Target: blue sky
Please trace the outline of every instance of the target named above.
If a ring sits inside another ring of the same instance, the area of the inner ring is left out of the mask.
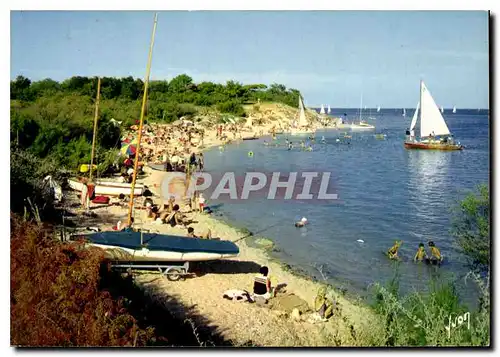
[[[222,82],[232,79],[245,83],[281,83],[301,91],[308,106],[329,104],[333,107],[359,107],[362,94],[363,105],[389,107],[415,107],[418,100],[419,80],[423,79],[439,105],[463,108],[488,108],[488,12],[447,11],[443,12],[358,11],[242,12],[215,12],[159,12],[151,75],[152,79],[169,79],[178,74],[187,73],[197,82],[208,80]],[[153,12],[23,12],[11,12],[11,79],[21,74],[35,80],[46,78],[62,80],[74,75],[129,76],[144,78],[153,19]]]

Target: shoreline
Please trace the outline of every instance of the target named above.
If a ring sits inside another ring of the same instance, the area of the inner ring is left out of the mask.
[[[375,341],[373,322],[376,318],[369,306],[345,295],[328,282],[316,281],[313,276],[299,272],[291,265],[269,254],[276,244],[267,238],[249,234],[248,227],[237,228],[209,214],[188,211],[184,204],[180,203],[181,210],[193,223],[189,225],[198,236],[210,228],[213,237],[235,242],[241,251],[238,257],[221,261],[208,262],[192,265],[202,268],[194,271],[196,277],[174,282],[162,278],[158,279],[158,274],[139,274],[135,281],[144,288],[146,293],[172,296],[186,306],[196,306],[197,312],[219,327],[218,332],[224,338],[231,341],[237,346],[245,345],[250,341],[260,346],[366,346],[367,341]],[[254,277],[263,264],[269,268],[273,286],[284,283],[288,284],[284,292],[271,299],[268,304],[263,306],[253,303],[228,301],[222,297],[224,291],[234,289],[251,291]],[[307,320],[314,305],[314,300],[319,289],[325,285],[328,289],[328,294],[336,303],[337,309],[328,322],[312,323]],[[136,228],[142,229],[161,234],[186,235],[187,228],[155,223],[146,217],[146,211],[138,209],[140,205],[137,201],[134,215]],[[117,222],[125,219],[127,210],[117,206],[107,206],[93,209],[99,216],[93,224],[104,230]],[[161,197],[159,190],[164,177],[173,173],[153,170],[145,166],[146,176],[136,181],[147,186],[154,193],[153,200],[158,201]],[[206,135],[203,147],[191,151],[198,153],[212,149],[218,146],[231,144],[237,142],[222,143],[215,135],[215,129],[209,129],[211,135]],[[269,135],[270,124],[254,126],[254,134],[262,130],[260,137]],[[252,248],[247,241],[255,238],[263,240],[265,245]],[[293,316],[292,312],[294,308],[300,309],[301,316]],[[102,211],[108,217],[99,217]],[[362,337],[367,332],[370,336]]]

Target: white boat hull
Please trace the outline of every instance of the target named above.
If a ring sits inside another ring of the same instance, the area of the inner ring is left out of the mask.
[[[131,184],[125,183],[114,182],[106,181],[97,181],[95,188],[95,195],[115,196],[119,196],[121,193],[129,197],[131,193]],[[82,192],[84,184],[76,180],[69,179],[68,184],[70,188],[77,191]],[[141,196],[145,189],[143,185],[136,184],[134,191],[134,196]]]
[[[291,129],[293,130],[290,130],[290,135],[300,135],[311,134],[315,134],[316,130],[312,129],[312,130]]]
[[[105,250],[107,258],[119,261],[143,261],[174,262],[187,262],[217,260],[235,257],[239,254],[226,254],[202,252],[193,252],[185,253],[169,251],[156,250],[152,251],[146,248],[139,250],[115,246],[96,244],[88,244],[88,246],[94,246]]]
[[[374,130],[375,128],[375,126],[369,125],[363,125],[351,124],[350,129],[353,130],[357,131],[368,130]]]

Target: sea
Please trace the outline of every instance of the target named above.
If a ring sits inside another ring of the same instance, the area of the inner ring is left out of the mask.
[[[445,110],[444,117],[456,140],[465,146],[465,150],[452,152],[436,151],[408,150],[404,148],[405,131],[409,126],[414,110],[407,109],[404,118],[401,109],[364,110],[363,117],[377,128],[373,131],[357,132],[347,131],[351,138],[344,138],[346,131],[330,129],[316,132],[312,151],[288,150],[285,144],[287,136],[281,135],[274,141],[269,137],[228,145],[222,150],[215,147],[205,154],[206,171],[215,173],[226,172],[242,173],[260,170],[267,172],[309,171],[313,168],[330,174],[339,198],[334,202],[279,200],[270,201],[263,196],[243,201],[232,201],[226,198],[209,200],[208,204],[218,218],[234,226],[250,230],[254,237],[265,237],[275,242],[274,257],[309,276],[331,283],[350,294],[363,297],[369,297],[374,283],[386,284],[397,275],[402,294],[414,291],[427,291],[433,279],[455,282],[459,294],[465,303],[474,303],[477,292],[474,282],[465,278],[468,272],[465,259],[450,232],[453,214],[452,207],[479,184],[488,184],[490,171],[489,122],[489,110]],[[445,258],[444,264],[440,267],[416,264],[412,260],[420,242],[426,244],[433,240]],[[396,263],[389,260],[384,253],[394,244],[395,240],[404,240],[399,252],[403,261]],[[330,115],[334,117],[343,117],[348,123],[358,116],[358,109],[335,109]],[[305,228],[296,228],[294,224],[304,216],[309,220]],[[302,138],[295,136],[288,139],[296,142]]]

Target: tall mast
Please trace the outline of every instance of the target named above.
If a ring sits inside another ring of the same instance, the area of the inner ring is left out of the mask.
[[[423,84],[423,80],[421,80],[420,83],[420,112],[418,113],[420,116],[420,125],[422,125],[422,108],[423,104],[422,100]],[[418,116],[417,119],[418,121]],[[422,137],[421,138],[422,140]]]
[[[155,13],[154,22],[147,65],[145,80],[144,85],[144,91],[142,104],[140,117],[140,121],[138,131],[138,137],[136,149],[136,155],[134,164],[133,177],[131,186],[131,190],[128,215],[128,225],[130,226],[132,222],[132,214],[134,202],[134,195],[137,173],[138,166],[140,153],[140,145],[141,143],[143,126],[145,110],[147,99],[148,88],[150,73],[154,40],[157,23],[157,13]]]
[[[89,178],[90,182],[92,182],[93,167],[94,161],[95,151],[96,141],[97,127],[98,119],[100,94],[100,90],[101,78],[99,77],[98,76],[97,91],[95,110],[95,116],[94,121],[93,136],[92,147],[91,160]]]

